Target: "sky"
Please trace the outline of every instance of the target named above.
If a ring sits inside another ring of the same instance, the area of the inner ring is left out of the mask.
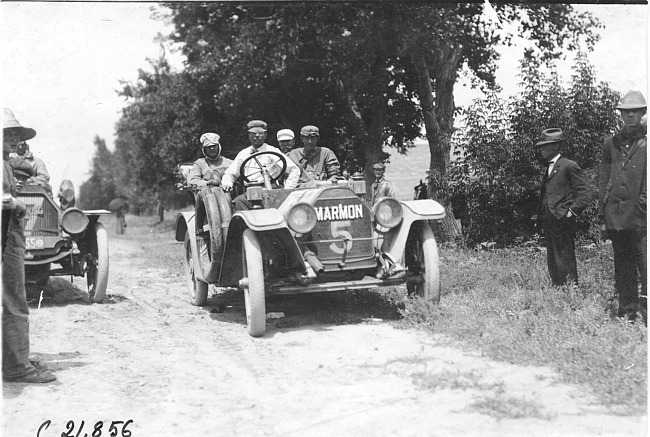
[[[29,142],[32,151],[46,162],[55,192],[63,179],[71,179],[77,188],[89,177],[90,164],[95,151],[94,138],[98,136],[104,139],[111,150],[114,146],[115,125],[126,102],[115,93],[120,87],[120,81],[135,81],[139,69],[149,69],[148,59],[157,59],[163,51],[156,35],[169,33],[173,30],[167,21],[152,19],[152,9],[162,11],[155,3],[99,2],[0,2],[0,100],[3,106],[10,108],[21,123],[36,130],[38,135]],[[647,6],[643,5],[576,5],[577,11],[591,11],[607,26],[600,30],[601,40],[588,58],[595,67],[598,80],[609,82],[612,88],[623,93],[633,89],[642,90],[647,97]],[[503,49],[496,80],[503,87],[503,97],[517,93],[517,68],[521,48]],[[461,83],[455,89],[456,105],[466,105],[480,94]],[[182,56],[166,46],[165,52],[172,65],[182,69]],[[569,81],[572,56],[558,68],[561,77]]]

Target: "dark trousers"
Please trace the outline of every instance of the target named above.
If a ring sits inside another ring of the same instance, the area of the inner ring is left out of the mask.
[[[577,263],[575,253],[575,229],[574,218],[566,218],[558,219],[548,212],[543,214],[543,225],[546,239],[547,257],[547,263],[551,279],[554,286],[564,285],[569,281],[577,285],[578,283]]]
[[[252,209],[252,205],[248,199],[246,198],[246,194],[242,194],[234,198],[234,211],[237,211],[248,210]]]
[[[29,323],[28,318],[29,312],[26,298],[24,257],[25,253],[25,239],[21,224],[10,223],[7,235],[6,246],[2,256],[2,302],[3,306],[2,319],[2,372],[4,377],[19,377],[30,373],[35,370],[29,359]]]
[[[618,295],[619,303],[618,315],[622,317],[626,315],[633,319],[640,310],[645,317],[647,307],[647,231],[628,231],[607,231],[612,241],[614,253],[615,281],[615,289]],[[641,293],[639,296],[639,279],[641,283]]]

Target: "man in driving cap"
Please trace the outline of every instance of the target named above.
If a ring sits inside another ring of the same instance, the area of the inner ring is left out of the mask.
[[[611,239],[614,253],[615,289],[618,296],[618,316],[634,319],[640,315],[647,324],[647,191],[646,168],[647,124],[644,119],[647,111],[646,99],[640,91],[630,91],[623,98],[618,108],[624,125],[621,131],[604,140],[599,175],[599,192],[598,215],[604,237]],[[641,283],[641,295],[638,291],[639,279]]]
[[[546,239],[547,257],[547,263],[553,286],[561,286],[568,282],[578,285],[577,265],[575,253],[575,221],[589,203],[589,187],[580,166],[572,160],[566,158],[561,155],[562,146],[565,140],[562,130],[558,128],[550,128],[542,131],[541,137],[535,145],[545,162],[541,195],[540,210],[538,215],[541,219]]]
[[[304,147],[292,150],[289,154],[289,158],[299,166],[301,172],[299,182],[300,185],[304,185],[313,180],[337,180],[340,176],[340,164],[334,152],[327,147],[317,147],[320,137],[318,126],[308,125],[301,128],[300,135]]]
[[[44,383],[56,380],[56,376],[38,362],[29,359],[29,311],[26,298],[24,257],[25,253],[25,239],[23,225],[23,219],[27,211],[23,202],[16,198],[16,186],[12,168],[9,164],[9,155],[13,146],[33,138],[36,134],[35,130],[21,125],[10,109],[4,108],[3,140],[3,166],[2,253],[2,286],[3,290],[2,337],[2,370],[3,380],[7,382],[34,383]]]
[[[295,144],[295,136],[294,132],[290,129],[282,129],[277,132],[277,139],[280,150],[286,155],[288,155],[290,151],[294,148]]]
[[[220,186],[222,178],[227,168],[233,161],[220,155],[222,148],[220,142],[220,136],[215,133],[205,133],[200,136],[199,140],[204,157],[196,160],[193,164],[193,166],[188,175],[188,184],[192,185],[199,188],[209,186]]]
[[[384,175],[385,173],[385,164],[382,162],[378,162],[373,165],[373,173],[375,177],[375,180],[372,185],[371,197],[370,202],[371,206],[375,204],[380,198],[385,197],[395,197],[395,193],[393,188],[392,183],[385,179]]]
[[[265,142],[267,135],[267,124],[261,120],[252,120],[247,125],[248,136],[251,145],[245,148],[238,153],[235,159],[226,170],[222,179],[222,188],[226,191],[232,190],[234,182],[241,176],[241,167],[245,162],[244,175],[249,179],[248,183],[264,183],[263,174],[259,166],[265,166],[273,177],[281,178],[282,160],[278,155],[282,156],[286,161],[286,178],[284,187],[289,189],[296,188],[300,174],[297,166],[283,155],[281,151]],[[235,197],[235,211],[248,210],[252,206],[244,194]],[[271,152],[249,160],[254,153]]]

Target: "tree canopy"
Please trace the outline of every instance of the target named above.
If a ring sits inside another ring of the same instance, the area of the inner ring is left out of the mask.
[[[449,166],[449,140],[454,129],[455,108],[453,89],[462,69],[469,71],[475,84],[487,90],[494,89],[499,44],[509,44],[514,33],[530,41],[525,56],[547,62],[579,47],[591,48],[597,37],[594,31],[599,25],[590,15],[577,14],[569,4],[495,4],[496,19],[486,20],[483,3],[413,3],[391,2],[329,3],[321,2],[279,3],[265,2],[166,2],[175,29],[169,39],[180,44],[187,59],[183,72],[171,73],[163,60],[154,64],[154,73],[141,72],[138,82],[125,85],[122,94],[129,103],[118,126],[118,149],[132,175],[131,185],[169,184],[174,163],[193,159],[199,152],[198,136],[209,130],[221,134],[225,155],[231,157],[248,144],[244,127],[247,121],[257,117],[269,123],[269,143],[274,143],[274,133],[283,127],[297,131],[305,124],[319,125],[322,145],[332,148],[348,171],[364,170],[368,182],[372,179],[371,164],[387,159],[391,147],[403,154],[424,133],[430,145],[431,196],[447,204],[447,170]]]
[[[543,129],[554,127],[561,128],[566,139],[562,154],[578,163],[585,170],[592,187],[592,204],[581,216],[579,224],[582,235],[595,234],[597,185],[595,181],[600,160],[603,139],[616,131],[621,126],[615,108],[621,96],[605,83],[598,83],[593,68],[582,53],[576,57],[570,85],[566,87],[561,84],[556,73],[544,74],[534,59],[524,59],[521,63],[521,93],[505,101],[493,93],[483,100],[478,100],[463,112],[464,127],[455,133],[454,142],[458,147],[458,159],[453,162],[450,176],[453,194],[467,206],[469,237],[474,242],[494,241],[500,244],[509,244],[531,238],[536,232],[536,217],[543,171],[547,163],[542,163],[534,145]]]

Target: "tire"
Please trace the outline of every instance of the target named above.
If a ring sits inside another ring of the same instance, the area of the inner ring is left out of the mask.
[[[416,295],[420,297],[431,301],[435,304],[438,304],[440,300],[440,281],[439,258],[436,241],[430,225],[426,222],[422,221],[414,224],[407,240],[405,257],[408,270],[412,276],[421,276],[423,282],[419,283],[407,282],[407,290],[409,295]]]
[[[90,243],[90,251],[92,259],[88,266],[87,275],[87,283],[89,296],[92,302],[97,303],[102,302],[105,297],[107,287],[109,268],[109,260],[108,239],[107,232],[103,224],[98,222],[93,225],[92,240]]]
[[[265,292],[263,266],[260,246],[258,238],[252,230],[246,229],[243,234],[243,246],[242,257],[244,278],[247,278],[248,287],[244,288],[245,305],[248,329],[249,334],[253,337],[259,337],[265,335],[266,323],[265,300]]]
[[[203,278],[209,283],[214,283],[218,281],[222,260],[225,240],[222,225],[223,223],[220,210],[224,210],[223,200],[218,202],[216,192],[225,197],[221,189],[215,189],[211,190],[207,188],[201,190],[197,197],[197,201],[195,209],[195,227],[197,234],[197,246],[199,265]]]
[[[203,306],[207,303],[208,289],[208,284],[197,279],[194,273],[194,262],[189,232],[186,231],[184,242],[185,253],[184,262],[184,267],[185,271],[187,288],[191,299],[191,303],[196,306]]]

